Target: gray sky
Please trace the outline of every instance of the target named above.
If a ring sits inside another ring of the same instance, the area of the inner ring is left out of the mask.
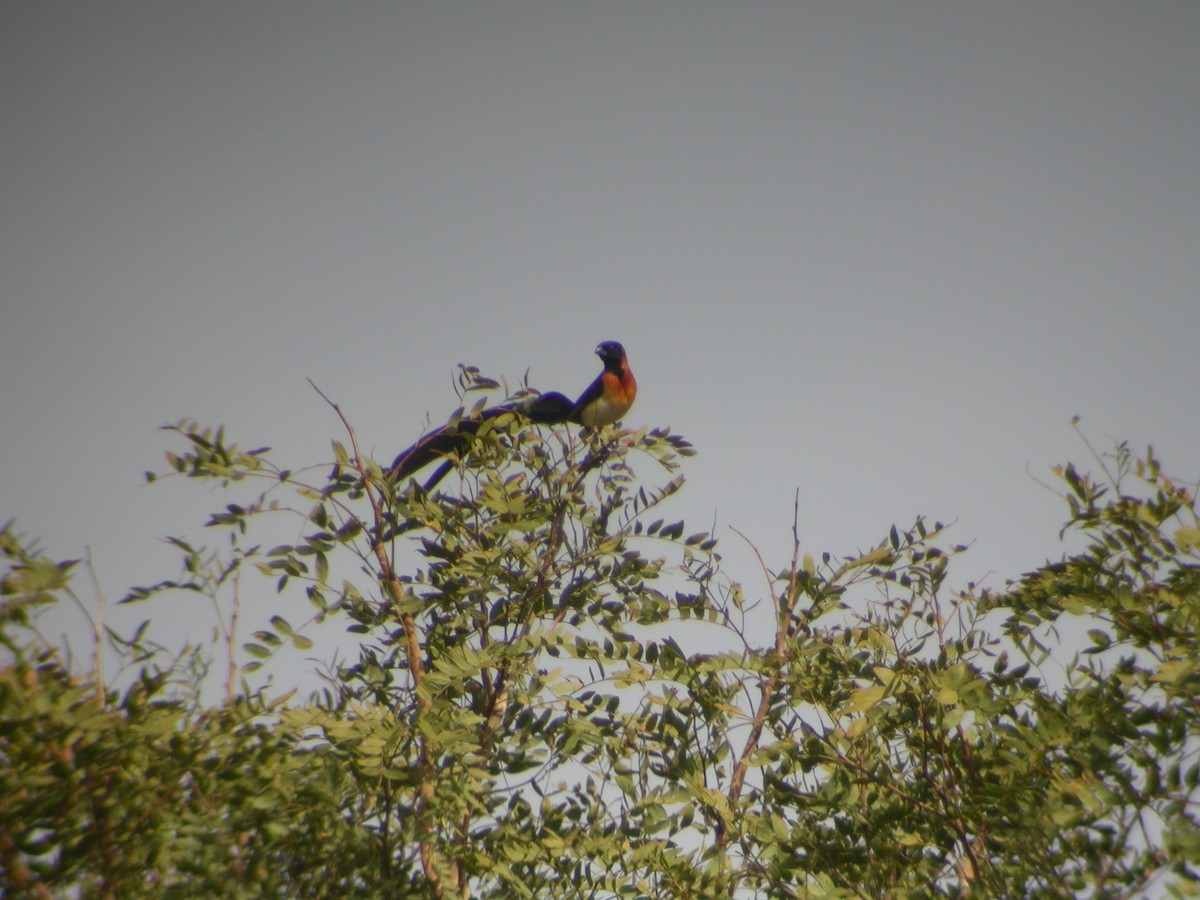
[[[63,556],[90,550],[106,594],[176,573],[162,534],[202,535],[202,513],[227,501],[190,485],[138,486],[173,443],[155,428],[187,416],[226,426],[243,447],[271,444],[285,466],[326,459],[339,425],[304,380],[309,376],[338,401],[382,461],[452,410],[455,362],[574,394],[599,370],[591,349],[603,338],[624,341],[642,389],[627,425],[671,425],[699,448],[675,510],[697,529],[716,521],[734,575],[758,596],[762,581],[729,525],[751,536],[774,566],[789,558],[793,492],[798,488],[804,549],[847,554],[922,514],[956,522],[954,540],[976,543],[952,574],[996,585],[1056,554],[1063,506],[1030,477],[1087,452],[1069,425],[1073,414],[1101,448],[1113,437],[1156,446],[1174,474],[1200,477],[1197,347],[1200,311],[1200,3],[912,3],[36,3],[0,4],[0,512]]]

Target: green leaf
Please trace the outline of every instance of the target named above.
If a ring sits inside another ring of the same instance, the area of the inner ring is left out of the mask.
[[[855,690],[851,695],[848,701],[841,706],[839,713],[844,715],[862,712],[875,706],[882,701],[887,694],[887,688],[883,685],[872,685]]]
[[[1180,552],[1187,553],[1200,546],[1200,528],[1192,527],[1182,527],[1177,529],[1174,535],[1174,541]]]
[[[244,650],[250,655],[258,659],[263,660],[268,659],[272,656],[272,652],[268,648],[256,643],[246,643],[242,645]]]

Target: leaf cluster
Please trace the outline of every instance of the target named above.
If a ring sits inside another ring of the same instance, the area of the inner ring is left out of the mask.
[[[216,551],[176,538],[185,574],[129,593],[129,603],[174,603],[180,592],[208,597],[220,620],[218,649],[195,646],[173,655],[138,633],[107,636],[127,675],[120,690],[97,671],[81,678],[35,630],[37,611],[67,596],[73,563],[52,563],[8,527],[0,535],[8,566],[0,585],[0,637],[12,658],[0,675],[0,865],[12,896],[222,895],[496,897],[1119,896],[1197,891],[1200,538],[1193,495],[1123,445],[1100,460],[1101,481],[1066,466],[1058,474],[1081,550],[995,591],[948,587],[951,560],[965,548],[946,544],[943,526],[920,519],[849,555],[795,553],[779,566],[763,565],[764,588],[755,599],[722,572],[718,540],[668,514],[691,445],[668,430],[585,433],[534,426],[512,413],[481,426],[439,492],[389,480],[347,424],[331,469],[279,470],[263,449],[244,454],[193,422],[174,427],[189,447],[168,457],[175,475],[262,490],[212,516]],[[340,632],[352,650],[324,666],[325,687],[308,698],[271,696],[251,678],[284,672],[284,652],[319,650]],[[202,700],[207,673],[223,649],[227,665],[224,700]],[[462,394],[495,384],[464,368]]]

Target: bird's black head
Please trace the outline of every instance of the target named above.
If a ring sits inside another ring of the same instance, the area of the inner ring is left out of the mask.
[[[620,368],[625,357],[625,352],[623,347],[619,342],[613,341],[606,341],[601,343],[596,347],[595,352],[603,362],[606,369],[614,370]]]

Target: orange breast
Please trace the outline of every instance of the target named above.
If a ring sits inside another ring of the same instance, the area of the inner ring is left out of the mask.
[[[636,396],[637,386],[632,374],[627,369],[623,377],[607,372],[603,374],[604,393],[600,399],[589,407],[582,415],[583,424],[591,428],[600,427],[618,421],[631,407]]]

